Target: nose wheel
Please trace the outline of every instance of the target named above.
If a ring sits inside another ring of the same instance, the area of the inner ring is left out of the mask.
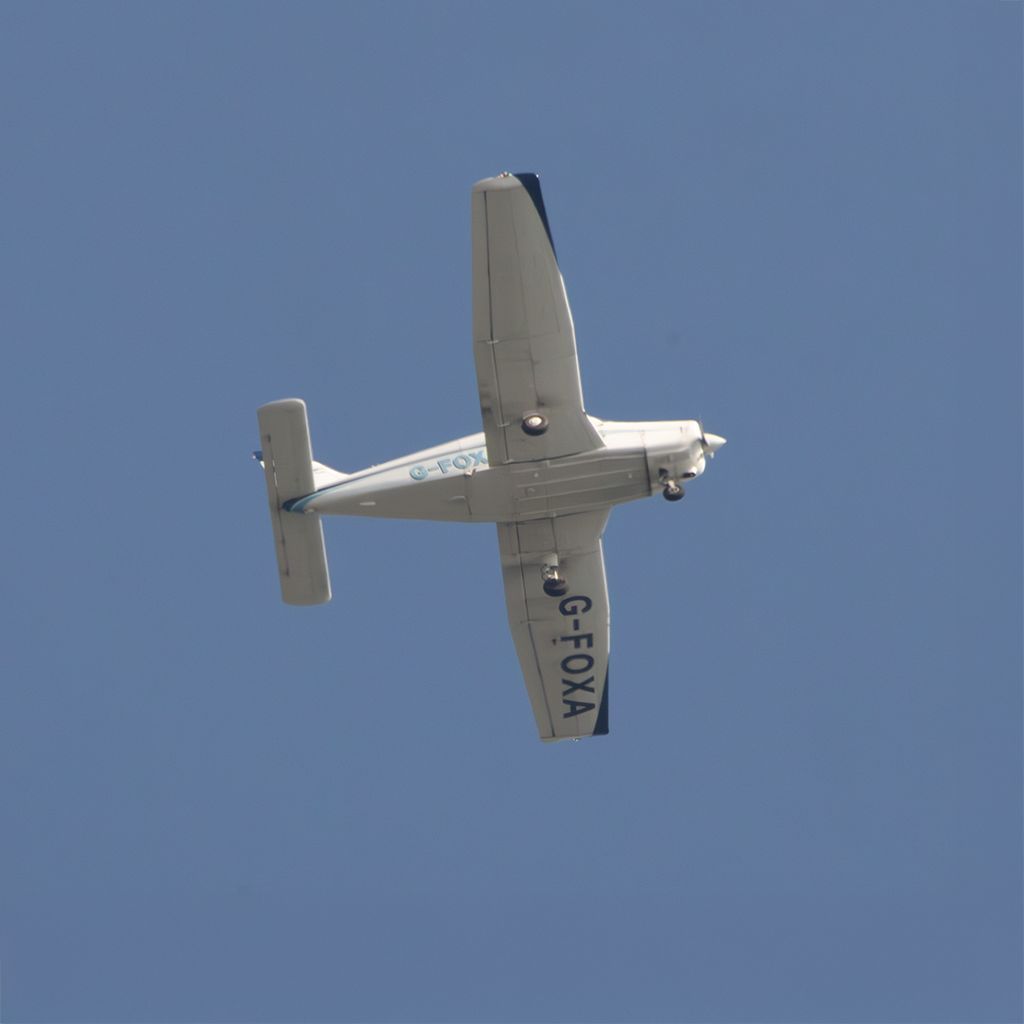
[[[684,497],[685,492],[682,486],[675,481],[670,480],[665,483],[663,491],[664,498],[669,501],[679,501]]]

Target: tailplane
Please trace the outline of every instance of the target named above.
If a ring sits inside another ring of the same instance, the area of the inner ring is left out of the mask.
[[[264,468],[282,596],[286,604],[309,605],[327,602],[332,596],[320,515],[289,512],[282,507],[290,500],[305,496],[320,488],[344,479],[346,475],[313,461],[306,406],[301,399],[284,399],[261,406],[257,411],[262,449],[254,454]]]

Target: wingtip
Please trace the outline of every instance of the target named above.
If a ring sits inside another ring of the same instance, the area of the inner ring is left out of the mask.
[[[494,176],[482,179],[476,182],[473,186],[473,192],[492,191],[521,187],[519,176],[508,171],[504,171]]]
[[[593,735],[608,735],[609,731],[609,670],[607,667],[602,697],[594,730]]]
[[[557,252],[555,248],[541,188],[539,175],[535,172],[514,172],[503,171],[497,176],[480,180],[473,185],[472,193],[500,191],[521,188],[528,194],[543,225],[557,262]]]

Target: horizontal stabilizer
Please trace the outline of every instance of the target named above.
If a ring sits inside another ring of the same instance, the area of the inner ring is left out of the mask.
[[[328,602],[331,597],[329,575],[320,517],[315,514],[304,514],[285,511],[283,505],[291,499],[306,496],[316,489],[306,406],[301,399],[284,399],[259,407],[258,414],[262,451],[258,453],[264,469],[283,601],[296,605],[308,605]]]

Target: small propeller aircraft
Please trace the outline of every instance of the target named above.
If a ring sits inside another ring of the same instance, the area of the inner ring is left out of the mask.
[[[262,449],[254,454],[264,467],[283,601],[298,605],[325,603],[331,595],[321,516],[348,515],[496,523],[509,623],[541,740],[550,741],[608,734],[609,605],[601,540],[612,506],[659,493],[676,502],[684,496],[684,482],[697,478],[726,439],[705,431],[700,421],[613,422],[590,417],[584,410],[573,323],[537,175],[504,173],[478,182],[472,189],[472,330],[483,431],[353,473],[343,473],[313,460],[305,403],[297,398],[274,401],[257,410]]]

